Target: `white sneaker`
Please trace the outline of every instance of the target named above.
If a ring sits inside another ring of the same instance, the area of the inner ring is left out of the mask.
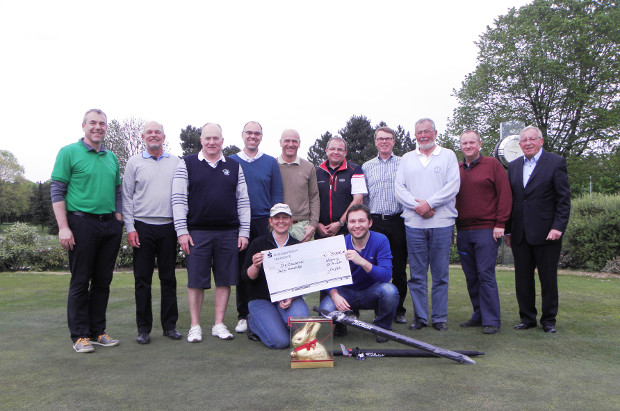
[[[234,338],[234,337],[223,323],[219,323],[221,324],[217,324],[212,327],[212,335],[224,340],[230,340]]]
[[[199,324],[191,327],[188,333],[188,337],[187,338],[188,342],[193,343],[201,342],[202,340],[202,330]]]
[[[245,319],[239,319],[239,320],[235,328],[235,331],[238,333],[243,333],[247,332],[247,320]]]

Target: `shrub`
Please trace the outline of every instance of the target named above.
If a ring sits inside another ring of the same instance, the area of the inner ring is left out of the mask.
[[[32,270],[46,271],[47,270],[67,270],[69,266],[67,250],[63,249],[59,242],[55,244],[39,249],[35,255],[34,255],[30,265]]]
[[[620,274],[620,256],[616,257],[612,260],[608,261],[605,266],[602,270],[604,272],[616,274]]]
[[[36,227],[30,226],[24,223],[16,223],[4,230],[4,234],[0,236],[0,270],[20,270],[29,269],[38,251],[42,246]]]
[[[607,195],[595,194],[574,199],[572,203],[570,220],[564,238],[562,256],[560,260],[560,266],[566,267],[599,271],[604,267],[607,262],[612,260],[620,254],[620,195]]]

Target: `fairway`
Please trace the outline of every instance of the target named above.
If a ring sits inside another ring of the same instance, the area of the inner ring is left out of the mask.
[[[560,306],[556,335],[543,333],[541,328],[519,331],[511,329],[518,319],[512,270],[497,271],[502,309],[502,329],[498,335],[482,335],[480,328],[464,329],[457,324],[468,319],[471,309],[462,270],[452,267],[450,282],[448,331],[440,333],[430,328],[410,332],[407,325],[394,325],[394,331],[440,347],[455,350],[478,350],[487,354],[474,358],[476,365],[463,365],[441,358],[371,358],[361,361],[350,358],[336,357],[333,369],[290,369],[288,350],[272,351],[238,333],[233,341],[222,341],[210,335],[213,318],[213,293],[207,290],[201,319],[205,334],[202,344],[188,344],[185,339],[189,326],[185,271],[177,271],[180,318],[177,327],[184,337],[180,342],[163,337],[159,320],[159,286],[154,287],[154,326],[151,344],[142,346],[136,343],[135,309],[132,272],[115,273],[108,310],[108,333],[122,341],[118,347],[97,347],[94,354],[78,354],[73,351],[66,322],[66,298],[69,276],[25,273],[0,273],[0,409],[133,409],[289,409],[293,410],[360,409],[562,409],[620,409],[618,384],[620,377],[620,279],[565,275],[559,276]],[[373,335],[349,327],[349,336],[334,339],[335,344],[364,348],[379,347]],[[237,321],[233,296],[228,308],[226,323],[231,330]],[[318,293],[306,297],[310,308],[318,303]],[[361,320],[372,321],[372,311],[362,311]],[[408,348],[389,341],[380,348]],[[411,300],[407,297],[408,321],[412,318]]]

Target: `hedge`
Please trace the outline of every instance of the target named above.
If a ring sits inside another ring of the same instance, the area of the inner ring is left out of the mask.
[[[613,271],[613,266],[617,267],[617,263],[612,263],[620,258],[620,195],[611,195],[593,194],[573,199],[571,206],[571,214],[568,226],[563,241],[563,247],[560,262],[560,267],[600,271],[608,264],[608,270]]]

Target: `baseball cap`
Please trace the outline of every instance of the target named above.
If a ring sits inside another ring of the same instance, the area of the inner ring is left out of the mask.
[[[278,214],[283,213],[292,216],[292,213],[289,206],[287,204],[279,203],[273,206],[270,211],[270,217],[273,217]]]

